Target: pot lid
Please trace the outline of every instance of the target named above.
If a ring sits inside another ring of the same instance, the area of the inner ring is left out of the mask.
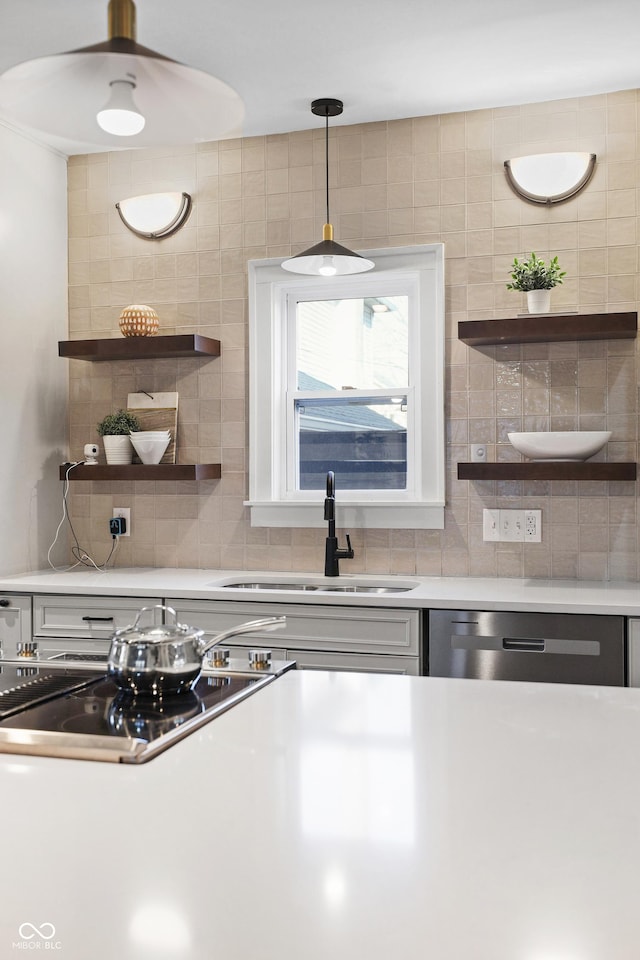
[[[178,622],[175,609],[164,605],[158,604],[151,607],[145,607],[140,610],[133,624],[129,625],[114,633],[112,639],[130,643],[140,643],[138,642],[157,644],[167,642],[183,642],[187,640],[197,640],[204,634],[203,630]],[[145,612],[160,609],[172,615],[174,619],[174,623],[156,624],[145,626],[139,626],[139,620]]]

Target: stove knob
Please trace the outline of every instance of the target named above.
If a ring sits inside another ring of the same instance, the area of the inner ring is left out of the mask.
[[[262,669],[268,667],[271,662],[272,651],[267,649],[250,649],[248,652],[248,656],[250,667],[257,669]]]
[[[230,656],[230,652],[229,648],[224,648],[214,647],[209,655],[209,664],[213,667],[223,667],[228,665]]]
[[[19,658],[30,659],[35,659],[38,655],[38,646],[37,642],[18,642],[16,646],[17,655]]]
[[[38,673],[38,668],[34,666],[25,666],[23,667],[16,667],[16,674],[17,678],[25,678],[37,675]]]

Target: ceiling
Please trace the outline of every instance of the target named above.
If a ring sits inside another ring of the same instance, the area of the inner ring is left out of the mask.
[[[344,100],[344,115],[331,123],[348,124],[409,117],[631,89],[640,86],[640,3],[627,0],[539,0],[534,4],[514,4],[512,0],[454,0],[438,3],[416,0],[269,0],[137,0],[137,41],[169,57],[213,74],[230,85],[243,97],[245,108],[244,137],[311,128],[321,123],[310,114],[311,99],[332,96]],[[2,29],[0,35],[0,72],[24,60],[67,51],[107,40],[107,0],[2,0]]]

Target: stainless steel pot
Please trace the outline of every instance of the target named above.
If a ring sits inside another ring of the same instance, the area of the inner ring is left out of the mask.
[[[140,610],[133,624],[115,633],[111,640],[107,669],[108,676],[121,688],[137,695],[158,697],[190,691],[199,677],[206,652],[219,643],[237,635],[278,629],[286,624],[286,617],[272,617],[245,622],[218,634],[207,641],[201,640],[205,631],[178,623],[175,609],[159,604]],[[140,628],[139,621],[144,613],[158,608],[173,616],[173,624],[155,625]]]

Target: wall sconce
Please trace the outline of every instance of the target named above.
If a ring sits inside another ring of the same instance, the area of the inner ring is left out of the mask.
[[[184,192],[168,192],[138,196],[122,200],[115,204],[121,219],[128,229],[138,236],[147,239],[154,240],[166,238],[178,231],[185,223],[191,211],[192,205],[191,195]]]
[[[584,188],[591,178],[595,168],[596,154],[583,152],[558,152],[512,158],[503,162],[508,183],[517,195],[533,203],[546,204],[558,203],[573,197]]]

